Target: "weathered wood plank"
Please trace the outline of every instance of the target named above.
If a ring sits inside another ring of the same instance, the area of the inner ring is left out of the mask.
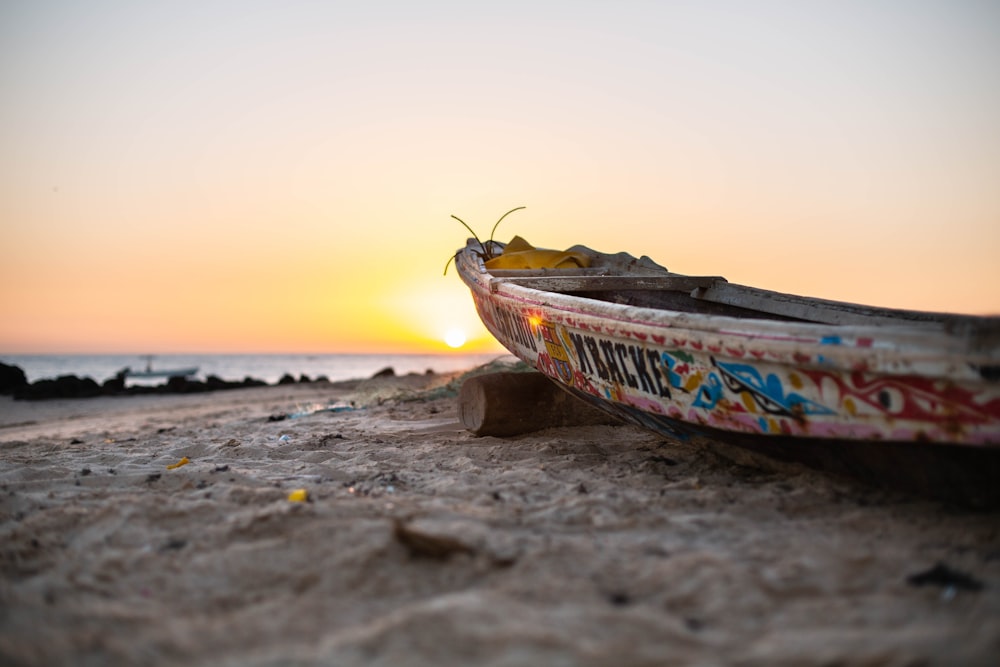
[[[718,276],[686,276],[680,275],[658,276],[608,276],[569,275],[565,276],[546,276],[510,278],[500,278],[491,282],[494,292],[501,284],[514,284],[528,288],[554,292],[607,291],[634,290],[659,290],[687,292],[697,289],[708,289],[718,284],[727,282],[725,278]]]
[[[506,372],[471,377],[465,381],[459,393],[459,414],[462,425],[477,436],[512,436],[553,427],[620,423],[615,418],[569,394],[543,375],[536,372]]]
[[[691,296],[698,299],[799,319],[805,321],[838,325],[853,325],[908,326],[939,330],[943,328],[942,318],[935,314],[915,311],[891,310],[835,301],[802,297],[739,285],[721,283],[696,289]]]

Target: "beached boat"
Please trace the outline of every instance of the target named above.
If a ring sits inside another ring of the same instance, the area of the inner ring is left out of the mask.
[[[627,421],[675,437],[706,436],[775,456],[823,464],[849,451],[876,470],[899,467],[899,456],[913,464],[930,445],[948,447],[950,461],[973,459],[994,486],[1000,486],[1000,319],[880,308],[790,295],[733,284],[718,276],[689,276],[672,273],[647,257],[600,253],[579,245],[564,252],[534,250],[519,238],[509,245],[471,241],[455,257],[460,276],[470,289],[482,322],[505,348],[574,394]],[[928,473],[940,483],[949,483],[945,469]]]

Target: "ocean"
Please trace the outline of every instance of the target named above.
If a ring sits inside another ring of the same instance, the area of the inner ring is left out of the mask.
[[[288,374],[298,379],[304,375],[313,380],[322,375],[331,381],[366,378],[389,366],[399,375],[431,371],[442,373],[470,369],[505,356],[501,353],[475,354],[450,353],[425,355],[413,354],[227,354],[202,355],[166,354],[153,356],[152,370],[195,367],[199,369],[195,378],[204,380],[209,374],[228,381],[240,381],[249,376],[273,384]],[[69,375],[92,378],[100,384],[126,367],[136,370],[145,370],[148,358],[137,355],[0,355],[0,362],[20,367],[25,373],[29,382]],[[164,378],[145,382],[163,383]]]

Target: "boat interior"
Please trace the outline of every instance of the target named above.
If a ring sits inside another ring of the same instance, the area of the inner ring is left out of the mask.
[[[792,295],[733,284],[719,276],[689,276],[645,269],[632,273],[625,273],[605,267],[562,270],[555,269],[494,271],[492,275],[497,282],[631,306],[740,318],[850,326],[891,326],[926,331],[971,334],[978,338],[984,335],[1000,344],[1000,317],[986,317],[883,308]]]

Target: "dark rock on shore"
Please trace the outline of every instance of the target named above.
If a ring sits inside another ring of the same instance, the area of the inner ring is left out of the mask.
[[[219,391],[243,388],[267,386],[265,381],[246,376],[242,381],[230,381],[222,379],[217,376],[209,375],[205,381],[193,380],[182,377],[171,377],[165,384],[155,385],[135,385],[126,387],[122,390],[114,393],[120,395],[184,394]]]
[[[371,378],[376,378],[395,377],[396,373],[393,367],[386,367],[379,371],[374,374]]]
[[[88,377],[81,378],[74,375],[61,376],[55,379],[43,379],[29,384],[23,371],[18,367],[0,363],[0,394],[12,394],[16,400],[37,400],[67,398],[88,398],[100,396],[114,396],[193,393],[266,386],[267,382],[247,376],[243,381],[227,381],[215,376],[209,376],[204,382],[180,377],[171,377],[164,385],[141,385],[125,386],[125,373],[120,373],[100,384]]]
[[[295,383],[305,384],[325,382],[330,382],[327,377],[322,375],[317,377],[315,380],[304,374],[300,374],[299,378],[297,379],[291,374],[286,373],[281,377],[277,383],[278,385],[297,384]]]
[[[102,393],[106,395],[113,395],[125,392],[125,378],[126,376],[125,371],[121,371],[114,376],[114,377],[107,380],[102,384]]]
[[[169,377],[166,383],[166,393],[199,393],[208,390],[206,383],[196,380],[190,380],[181,376]]]
[[[88,377],[80,378],[74,375],[66,375],[53,379],[43,379],[16,389],[13,393],[15,400],[37,400],[53,398],[87,398],[102,395],[102,388],[93,379]]]
[[[26,377],[22,369],[14,365],[10,365],[0,362],[0,395],[12,394],[17,390],[28,385]]]

